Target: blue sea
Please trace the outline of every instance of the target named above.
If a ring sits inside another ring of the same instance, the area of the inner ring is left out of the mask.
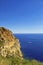
[[[24,58],[35,59],[39,61],[43,61],[43,34],[15,34],[15,35],[20,41],[21,47],[22,53],[23,51]]]

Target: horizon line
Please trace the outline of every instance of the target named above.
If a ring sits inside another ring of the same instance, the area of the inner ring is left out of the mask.
[[[13,33],[16,34],[43,34],[43,33]]]

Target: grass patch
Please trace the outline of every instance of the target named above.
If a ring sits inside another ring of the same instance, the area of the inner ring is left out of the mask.
[[[0,41],[0,47],[3,46],[4,41]]]

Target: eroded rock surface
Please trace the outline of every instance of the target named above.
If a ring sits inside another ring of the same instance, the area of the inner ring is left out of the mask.
[[[0,27],[0,55],[4,56],[5,57],[9,55],[11,56],[14,55],[12,56],[17,56],[22,57],[23,56],[21,51],[20,48],[21,48],[20,44],[19,39],[16,38],[11,31],[3,27]]]

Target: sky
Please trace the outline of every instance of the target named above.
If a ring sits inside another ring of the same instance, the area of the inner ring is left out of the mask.
[[[0,0],[0,27],[5,27],[9,29],[15,33],[43,33],[43,0]]]

